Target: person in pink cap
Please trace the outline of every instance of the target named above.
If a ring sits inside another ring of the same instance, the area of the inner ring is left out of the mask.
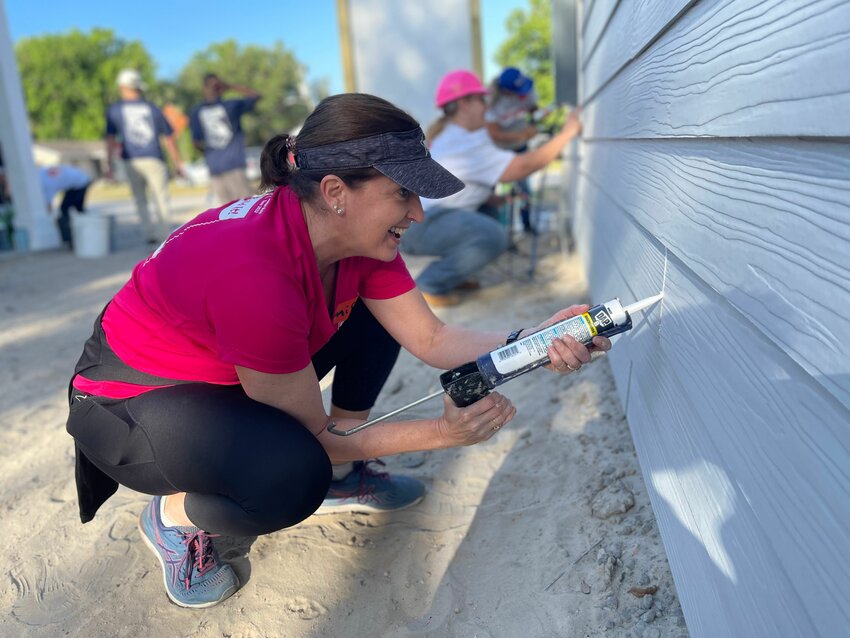
[[[519,153],[497,147],[488,133],[485,116],[487,89],[475,74],[467,70],[455,70],[445,75],[437,86],[435,105],[443,110],[443,116],[427,131],[432,157],[465,183],[465,187],[457,193],[439,200],[422,198],[425,220],[411,228],[402,239],[402,250],[412,255],[429,255],[440,257],[428,265],[415,282],[432,306],[456,305],[462,299],[456,290],[508,248],[507,232],[498,221],[479,211],[489,200],[497,183],[509,183],[524,179],[556,158],[564,147],[580,133],[581,125],[575,112],[569,116],[560,132],[536,149]]]

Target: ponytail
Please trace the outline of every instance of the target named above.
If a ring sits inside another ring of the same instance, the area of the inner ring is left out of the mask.
[[[430,125],[426,132],[426,144],[430,147],[433,142],[443,131],[452,118],[458,111],[458,104],[456,100],[443,106],[443,115]]]
[[[261,176],[260,191],[268,191],[289,184],[292,177],[290,155],[295,143],[295,138],[287,134],[280,134],[270,139],[263,148],[260,159],[260,168]]]
[[[449,116],[444,114],[429,126],[426,132],[426,142],[429,147],[433,142],[443,131],[449,121]]]

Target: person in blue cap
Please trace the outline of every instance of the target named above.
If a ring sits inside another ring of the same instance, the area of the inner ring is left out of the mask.
[[[528,151],[528,142],[539,132],[531,121],[531,116],[537,109],[537,99],[533,79],[525,75],[516,67],[506,67],[492,83],[489,106],[485,116],[488,132],[495,144],[501,148],[519,153]],[[527,179],[522,179],[515,183],[523,202],[520,213],[524,230],[529,233],[535,232],[530,219],[530,187]]]

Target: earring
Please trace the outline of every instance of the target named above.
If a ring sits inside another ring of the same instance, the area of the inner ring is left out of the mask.
[[[333,207],[334,211],[340,216],[343,216],[345,213],[345,209],[338,204],[334,204]]]

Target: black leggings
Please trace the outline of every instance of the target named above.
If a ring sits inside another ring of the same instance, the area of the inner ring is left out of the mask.
[[[88,461],[117,482],[139,492],[163,495],[186,491],[186,511],[191,521],[207,532],[239,536],[265,534],[296,524],[313,513],[325,498],[331,478],[331,463],[321,444],[300,422],[282,411],[249,398],[240,386],[223,386],[201,383],[190,383],[154,390],[123,401],[73,395],[67,429]],[[399,346],[360,301],[332,339],[312,359],[319,379],[336,366],[332,394],[334,405],[350,411],[371,409],[398,356]],[[80,465],[78,457],[78,490],[80,481]]]

